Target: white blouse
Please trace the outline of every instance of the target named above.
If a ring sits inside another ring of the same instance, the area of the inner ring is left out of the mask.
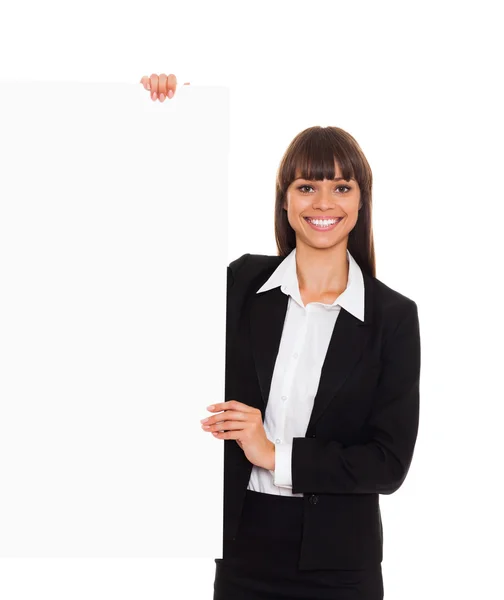
[[[347,249],[347,257],[349,264],[348,282],[345,291],[330,305],[314,301],[304,305],[301,298],[296,270],[296,249],[294,248],[256,293],[262,293],[279,286],[289,298],[279,351],[276,359],[264,421],[264,427],[268,439],[276,444],[274,471],[253,465],[247,490],[286,496],[303,496],[303,493],[293,494],[291,464],[293,437],[305,437],[319,383],[321,371],[335,323],[342,307],[360,320],[364,321],[364,283],[361,269]]]

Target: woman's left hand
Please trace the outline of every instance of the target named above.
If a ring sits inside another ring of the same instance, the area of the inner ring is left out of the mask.
[[[248,460],[254,465],[271,470],[275,469],[275,445],[267,438],[262,419],[262,415],[260,410],[235,400],[231,400],[223,403],[216,404],[207,408],[211,412],[225,411],[201,420],[203,430],[212,432],[217,439],[234,439],[239,444]]]

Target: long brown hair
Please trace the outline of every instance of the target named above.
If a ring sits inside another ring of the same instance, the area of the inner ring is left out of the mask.
[[[349,234],[348,243],[348,250],[359,265],[361,269],[371,276],[376,277],[376,268],[372,224],[372,172],[364,153],[355,139],[341,128],[315,126],[306,129],[298,134],[289,145],[279,165],[276,180],[275,225],[275,236],[279,256],[287,256],[296,246],[295,232],[289,224],[286,211],[283,207],[288,186],[298,177],[314,180],[333,179],[335,175],[334,162],[338,164],[346,180],[355,179],[359,185],[361,194],[361,207],[356,225]]]

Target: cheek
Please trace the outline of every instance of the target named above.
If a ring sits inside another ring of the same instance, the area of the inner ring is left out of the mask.
[[[289,219],[293,218],[299,211],[299,209],[298,204],[291,199],[288,203],[287,201],[284,206],[286,214]]]
[[[287,214],[293,217],[299,216],[299,214],[305,212],[310,209],[311,205],[310,199],[306,198],[299,198],[295,197],[290,199],[289,203],[285,205],[288,206]]]
[[[350,214],[351,219],[356,222],[358,220],[359,216],[359,211],[356,207],[354,211],[353,209]]]
[[[347,212],[349,220],[353,221],[351,222],[356,222],[359,217],[360,212],[358,208],[360,203],[356,202],[357,203],[353,204],[347,208]]]

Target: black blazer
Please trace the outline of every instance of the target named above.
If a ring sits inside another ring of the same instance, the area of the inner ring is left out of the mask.
[[[383,533],[378,494],[391,494],[401,486],[410,467],[419,425],[420,336],[417,306],[415,302],[363,272],[365,291],[365,321],[361,321],[342,308],[335,325],[321,373],[321,378],[305,437],[294,438],[292,456],[292,493],[304,493],[304,525],[299,569],[359,569],[381,562],[383,555]],[[245,254],[228,265],[225,400],[234,399],[260,409],[264,417],[289,298],[278,288],[255,294],[285,257]],[[235,440],[224,440],[224,540],[235,539],[252,466]]]

